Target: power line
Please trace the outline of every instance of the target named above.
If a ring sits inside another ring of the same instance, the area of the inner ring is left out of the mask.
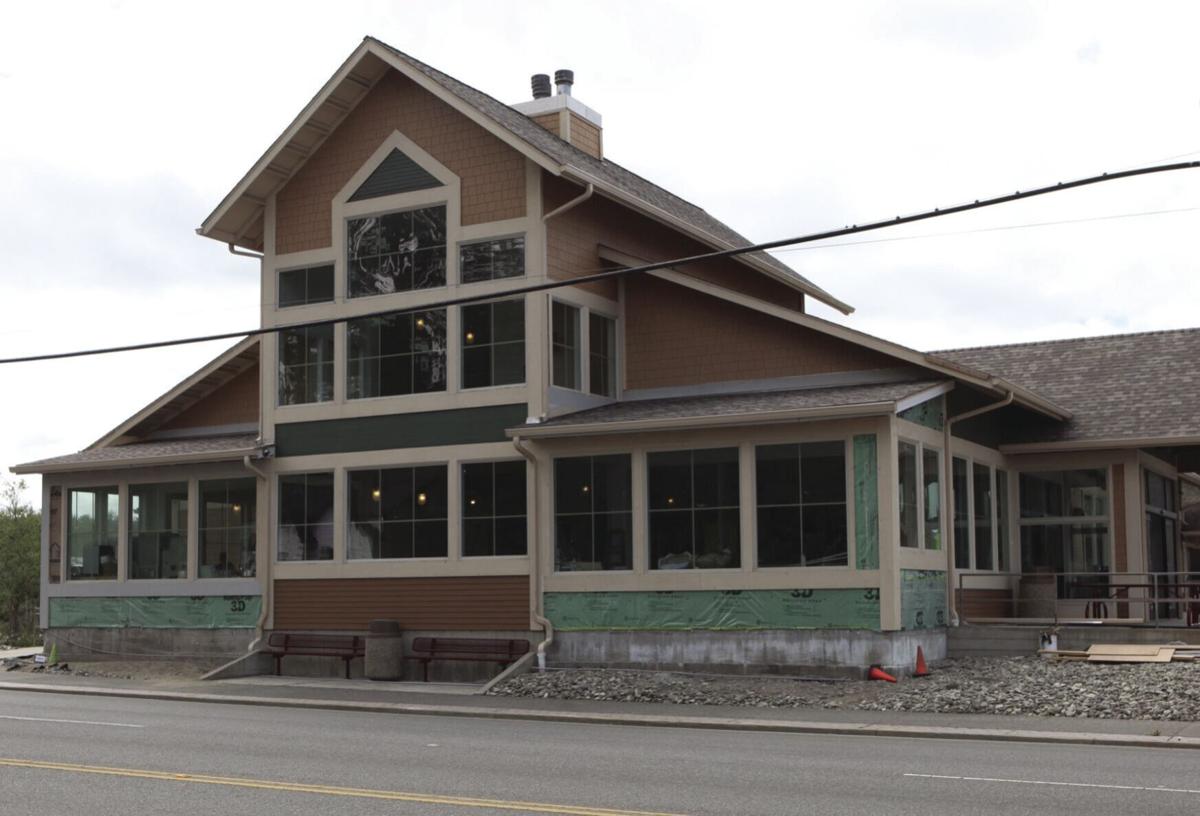
[[[1184,213],[1200,211],[1200,207],[1178,208],[1146,211],[1050,221],[995,226],[897,237],[824,244],[820,246],[801,246],[782,249],[775,254],[791,252],[820,250],[830,248],[846,247],[934,238],[1043,227],[1079,224],[1139,217]]]
[[[1121,179],[1181,170],[1200,168],[1200,160],[1148,166],[1101,174],[961,204],[888,219],[729,249],[696,254],[632,267],[601,271],[558,281],[549,281],[499,292],[456,297],[421,305],[416,310],[440,309],[494,300],[500,297],[541,292],[563,287],[591,283],[698,262],[726,258],[897,226]],[[303,328],[314,328],[356,320],[379,318],[414,310],[407,307],[385,309],[352,316],[345,316],[230,332],[127,345],[0,359],[0,365],[61,359],[168,347],[263,335]]]

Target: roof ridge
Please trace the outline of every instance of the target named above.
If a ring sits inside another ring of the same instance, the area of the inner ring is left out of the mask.
[[[1087,335],[1068,338],[1051,339],[1002,344],[994,344],[934,350],[926,353],[938,355],[951,353],[994,349],[1036,346],[1048,346],[1088,341],[1159,335],[1195,333],[1200,333],[1200,327],[1190,327],[1186,328],[1150,330],[1099,335]]]

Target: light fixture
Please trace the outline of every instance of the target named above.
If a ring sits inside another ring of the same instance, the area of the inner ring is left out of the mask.
[[[673,505],[675,501],[673,497],[668,497],[667,500],[667,504],[669,505]]]
[[[475,339],[475,335],[472,331],[468,331],[465,336],[466,342],[473,343]]]
[[[427,494],[423,492],[419,492],[417,496],[417,505],[424,506],[427,502]]]
[[[468,505],[475,506],[476,504],[476,499],[474,498],[470,498],[468,503],[470,504]]]
[[[234,504],[232,507],[233,512],[238,513],[242,512],[241,511],[241,505],[239,504]]]
[[[371,496],[374,501],[379,501],[381,497],[381,490],[378,488],[372,490]]]
[[[590,491],[590,486],[585,484],[582,488],[582,492],[586,494]]]
[[[416,323],[416,327],[419,329],[423,329],[425,325],[425,320],[422,318],[417,318]]]

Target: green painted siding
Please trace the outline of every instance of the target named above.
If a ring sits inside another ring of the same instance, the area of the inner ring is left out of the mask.
[[[901,616],[903,630],[928,629],[946,625],[946,579],[944,571],[930,570],[901,570]]]
[[[53,597],[49,599],[49,627],[120,628],[172,628],[193,629],[252,628],[256,626],[262,608],[260,596],[207,596],[201,597],[164,596],[160,597]]]
[[[416,447],[452,445],[504,441],[506,428],[523,425],[527,417],[527,404],[519,403],[505,405],[341,419],[277,424],[275,428],[276,456],[283,457]]]
[[[899,418],[941,432],[944,428],[944,398],[939,396],[897,414]]]
[[[613,630],[676,630],[849,629],[879,630],[880,626],[879,590],[874,588],[842,589],[646,592],[552,592],[545,595],[545,613],[558,631]]]
[[[879,569],[879,509],[877,475],[877,444],[875,435],[860,435],[853,438],[856,565],[858,569],[870,570]]]

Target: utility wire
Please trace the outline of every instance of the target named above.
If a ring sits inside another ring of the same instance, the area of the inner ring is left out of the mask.
[[[532,293],[602,281],[693,263],[737,256],[897,226],[1116,180],[1188,169],[1200,168],[1200,160],[1169,164],[1155,165],[1096,175],[943,208],[936,208],[908,215],[788,238],[740,247],[703,253],[631,267],[608,270],[556,281],[549,281],[504,291],[451,298],[422,305],[418,307],[392,308],[351,316],[345,316],[230,332],[127,345],[0,359],[0,365],[61,359],[168,347],[257,336],[303,328],[330,326],[350,320],[379,318],[410,311],[438,309],[494,300],[500,297]]]

